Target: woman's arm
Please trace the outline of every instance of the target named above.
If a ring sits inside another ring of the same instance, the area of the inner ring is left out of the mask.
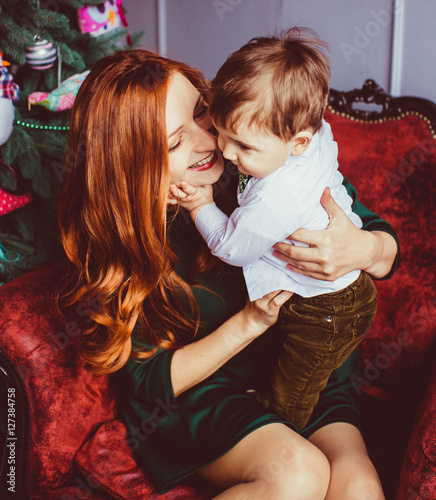
[[[390,225],[368,210],[358,202],[354,188],[346,180],[345,184],[354,201],[352,210],[362,217],[364,231],[358,229],[349,219],[331,197],[328,188],[324,191],[321,201],[330,218],[329,226],[324,230],[318,231],[299,229],[291,235],[292,239],[309,244],[311,248],[295,246],[279,243],[275,245],[277,257],[287,262],[289,268],[299,273],[318,279],[332,281],[349,272],[356,269],[362,269],[376,279],[387,278],[395,271],[398,263],[399,249],[395,233]]]
[[[171,380],[175,397],[207,378],[240,351],[263,333],[277,321],[278,314],[280,307],[293,293],[284,291],[280,292],[276,291],[271,293],[256,301],[247,303],[244,309],[235,314],[209,335],[174,352],[171,364]]]

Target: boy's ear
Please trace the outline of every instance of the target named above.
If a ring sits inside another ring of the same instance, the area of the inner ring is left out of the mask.
[[[291,154],[294,156],[298,156],[302,154],[306,150],[310,143],[312,139],[313,135],[309,130],[305,130],[298,133],[292,138],[290,142],[291,148]]]

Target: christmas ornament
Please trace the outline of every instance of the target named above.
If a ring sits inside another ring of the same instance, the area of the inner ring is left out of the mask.
[[[19,196],[10,194],[6,192],[0,188],[0,216],[7,214],[19,208],[31,203],[33,201],[30,192]]]
[[[8,263],[14,263],[19,261],[20,257],[20,256],[17,252],[8,250],[4,246],[0,244],[0,270],[3,270],[3,265],[1,261]],[[5,283],[0,283],[1,286]]]
[[[6,143],[12,133],[15,113],[13,102],[17,102],[19,95],[19,88],[17,84],[13,83],[13,78],[5,67],[10,64],[2,59],[4,54],[0,53],[0,118],[1,116],[0,125],[0,146],[5,143]]]
[[[29,109],[31,105],[39,105],[56,112],[68,110],[72,107],[79,88],[89,73],[89,69],[81,74],[77,74],[70,77],[60,84],[60,86],[51,92],[35,92],[29,95],[28,99]]]
[[[51,68],[54,64],[57,58],[56,53],[56,49],[52,43],[42,38],[37,34],[34,38],[32,45],[26,48],[26,57],[27,61],[31,68],[38,70],[43,70]]]
[[[78,10],[78,22],[81,33],[88,33],[93,36],[97,36],[123,27],[127,28],[128,26],[121,0],[108,0],[100,4],[84,6]],[[127,42],[131,45],[130,36],[127,37]]]
[[[0,188],[0,216],[11,212],[16,209],[26,205],[33,202],[33,199],[30,193],[26,193],[23,195],[13,195],[8,193]],[[16,183],[16,175],[14,170],[6,163],[0,159],[0,164],[9,169],[12,173],[14,177]]]

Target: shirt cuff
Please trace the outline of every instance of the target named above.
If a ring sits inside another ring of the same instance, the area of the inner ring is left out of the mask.
[[[210,234],[213,233],[215,226],[219,226],[227,223],[228,217],[214,204],[209,204],[201,208],[197,215],[195,219],[195,225],[197,229],[202,236],[207,242]]]

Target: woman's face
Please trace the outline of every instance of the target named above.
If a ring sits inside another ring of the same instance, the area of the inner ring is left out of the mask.
[[[172,75],[169,82],[166,106],[166,120],[168,139],[170,169],[173,183],[180,187],[180,182],[184,180],[194,186],[208,185],[217,182],[224,170],[224,162],[220,151],[217,146],[217,142],[212,124],[208,114],[206,106],[200,93],[190,82],[187,78],[177,72]]]

